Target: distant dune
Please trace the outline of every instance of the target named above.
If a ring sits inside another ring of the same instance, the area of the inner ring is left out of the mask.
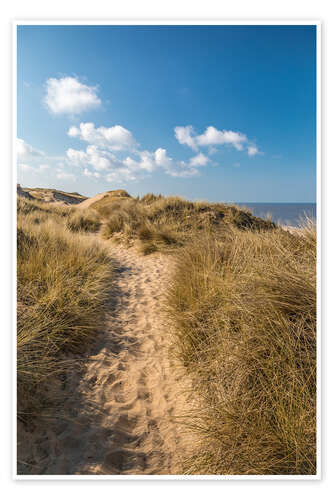
[[[31,196],[29,192],[23,189],[20,185],[21,184],[17,184],[17,195],[23,197],[27,199],[33,200],[34,199],[33,196]]]
[[[88,198],[76,192],[70,193],[54,189],[44,188],[35,188],[21,187],[18,183],[17,188],[17,194],[31,200],[35,200],[50,203],[59,203],[67,205],[79,204]]]
[[[98,194],[81,202],[78,206],[80,208],[89,208],[95,203],[101,200],[105,200],[106,204],[107,203],[109,202],[111,198],[131,198],[131,196],[124,190],[119,189],[121,190],[113,190]]]

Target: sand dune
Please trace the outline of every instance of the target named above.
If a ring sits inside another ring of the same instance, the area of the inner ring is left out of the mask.
[[[42,201],[46,203],[50,203],[60,205],[77,205],[81,203],[88,198],[78,193],[74,192],[70,193],[54,189],[42,188],[30,188],[26,187],[22,188],[19,183],[17,186],[17,195],[26,198],[30,200]]]
[[[24,463],[36,463],[35,467],[24,473],[45,474],[176,474],[180,472],[181,461],[187,449],[192,446],[191,440],[185,436],[176,419],[188,411],[191,405],[187,391],[190,383],[177,363],[170,355],[170,331],[172,327],[163,311],[164,298],[172,270],[172,262],[169,257],[156,254],[148,257],[139,256],[135,250],[114,246],[112,252],[116,265],[116,292],[105,331],[101,332],[93,350],[83,363],[83,375],[73,373],[64,384],[64,414],[70,413],[72,417],[49,424],[39,431],[39,436],[27,434],[21,445],[20,455]]]
[[[85,200],[79,204],[78,203],[77,208],[80,208],[85,209],[90,207],[95,202],[100,200],[106,196],[107,196],[107,193],[103,192],[105,193],[101,193],[94,196]]]
[[[121,189],[117,190],[113,190],[101,193],[98,194],[81,202],[78,206],[78,208],[84,208],[84,209],[88,208],[95,203],[104,198],[114,199],[117,198],[131,198],[131,197],[125,190]]]

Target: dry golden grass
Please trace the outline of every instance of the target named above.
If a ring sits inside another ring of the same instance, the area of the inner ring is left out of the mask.
[[[170,310],[177,324],[175,347],[178,354],[193,379],[194,391],[199,393],[203,404],[202,408],[185,419],[185,425],[192,429],[200,442],[200,454],[184,459],[184,474],[316,474],[316,238],[314,226],[309,223],[296,235],[279,229],[267,232],[242,231],[230,225],[226,227],[224,235],[218,240],[210,234],[194,240],[179,253],[176,276],[169,298]]]
[[[96,232],[100,229],[101,225],[100,217],[98,215],[95,211],[89,210],[81,211],[83,210],[77,210],[72,212],[69,216],[66,221],[66,226],[70,231],[77,232],[81,231],[86,232]]]
[[[21,419],[27,419],[30,414],[42,416],[45,406],[52,406],[52,386],[56,377],[68,370],[68,362],[63,360],[63,353],[83,352],[98,330],[103,325],[104,315],[112,273],[112,265],[107,251],[101,247],[101,243],[88,236],[76,232],[72,233],[66,229],[64,212],[55,207],[19,199],[17,246],[17,290],[18,312],[17,348],[18,414]]]
[[[148,255],[157,251],[158,251],[158,248],[156,244],[152,242],[143,242],[141,245],[141,251],[143,254],[144,255]]]
[[[103,238],[112,239],[130,244],[136,240],[141,241],[141,249],[144,254],[154,251],[170,252],[185,244],[194,235],[209,230],[217,234],[229,224],[244,229],[272,229],[276,226],[270,221],[265,221],[255,217],[249,212],[242,210],[235,206],[220,203],[198,202],[191,202],[177,196],[167,197],[160,195],[147,194],[141,199],[134,199],[123,193],[114,197],[111,193],[91,205],[92,209],[96,210],[105,221],[102,231]],[[151,244],[147,244],[148,240]]]
[[[300,231],[288,232],[235,206],[220,203],[192,202],[180,198],[149,194],[138,200],[120,190],[93,203],[90,209],[79,209],[18,198],[18,412],[21,419],[26,420],[32,415],[43,415],[46,406],[52,407],[54,397],[53,384],[71,365],[74,354],[83,352],[103,323],[112,274],[112,264],[107,252],[95,235],[102,221],[101,233],[104,238],[131,244],[139,241],[142,253],[146,255],[156,251],[173,252],[176,262],[176,271],[169,296],[169,311],[175,322],[175,351],[193,380],[193,399],[203,402],[199,409],[183,419],[183,424],[191,430],[200,447],[200,453],[184,458],[184,474],[316,474],[316,228],[310,222]]]

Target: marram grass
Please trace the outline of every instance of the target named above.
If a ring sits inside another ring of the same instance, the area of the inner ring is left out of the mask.
[[[17,370],[18,416],[25,420],[28,415],[42,415],[45,405],[52,404],[52,387],[56,377],[70,368],[63,355],[83,352],[102,326],[112,278],[112,264],[108,253],[100,242],[77,231],[73,233],[68,230],[61,216],[45,205],[31,203],[29,212],[29,202],[24,201],[25,211],[18,210],[17,249],[17,298],[18,304],[17,343]]]
[[[185,419],[185,424],[199,441],[199,453],[184,459],[184,474],[268,475],[316,474],[316,240],[315,227],[309,223],[294,235],[280,229],[268,232],[251,232],[229,227],[223,238],[217,240],[210,235],[194,240],[179,253],[175,278],[169,297],[169,309],[176,322],[175,341],[176,351],[193,380],[194,399],[198,395],[200,407]]]

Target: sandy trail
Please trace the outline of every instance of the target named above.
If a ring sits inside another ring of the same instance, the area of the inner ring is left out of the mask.
[[[178,420],[190,407],[188,392],[189,384],[181,368],[169,353],[171,324],[163,311],[165,295],[172,271],[172,261],[169,257],[156,254],[144,257],[137,254],[135,250],[114,246],[111,251],[115,262],[115,281],[111,285],[115,291],[113,303],[105,330],[99,334],[96,345],[84,362],[84,376],[74,373],[64,382],[65,412],[72,414],[70,419],[57,421],[40,430],[38,439],[26,434],[26,453],[20,451],[23,463],[37,464],[22,473],[39,474],[174,474],[181,473],[181,461],[191,444]]]

